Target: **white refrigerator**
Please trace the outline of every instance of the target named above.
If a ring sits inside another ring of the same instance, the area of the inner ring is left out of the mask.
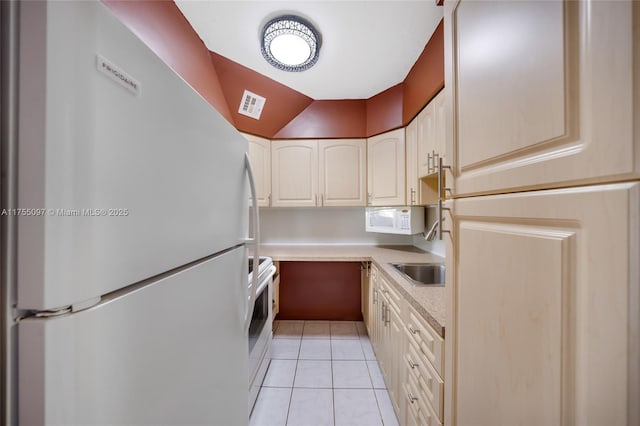
[[[90,1],[4,3],[3,9],[3,63],[3,213],[3,388],[3,422],[20,425],[240,425],[248,424],[248,343],[246,329],[251,307],[247,286],[247,258],[250,173],[246,160],[247,142],[231,125],[114,16],[103,3]]]

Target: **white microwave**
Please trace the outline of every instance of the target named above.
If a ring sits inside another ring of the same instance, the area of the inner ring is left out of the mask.
[[[425,212],[424,207],[405,206],[407,207],[366,207],[365,214],[366,223],[365,228],[366,232],[371,232],[397,234],[409,235],[423,233],[425,229]]]

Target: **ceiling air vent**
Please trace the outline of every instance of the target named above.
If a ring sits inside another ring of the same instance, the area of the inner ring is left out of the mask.
[[[248,116],[255,119],[259,119],[265,103],[266,99],[247,90],[245,90],[239,108],[238,113]]]

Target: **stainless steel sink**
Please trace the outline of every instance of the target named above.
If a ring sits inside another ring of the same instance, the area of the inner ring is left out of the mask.
[[[444,285],[445,281],[445,267],[443,264],[429,263],[391,263],[391,265],[404,275],[408,280],[417,285],[429,285],[433,286],[440,285]]]

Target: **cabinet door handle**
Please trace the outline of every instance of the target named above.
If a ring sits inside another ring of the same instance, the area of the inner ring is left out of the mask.
[[[443,165],[443,159],[439,157],[438,166],[438,204],[437,208],[438,220],[438,236],[441,241],[443,233],[447,233],[451,234],[451,230],[444,230],[443,227],[444,218],[443,215],[443,210],[449,210],[443,207],[443,202],[445,201],[447,188],[444,187],[444,169],[450,169],[451,171],[451,166],[447,166]]]
[[[386,306],[385,324],[385,326],[390,323],[390,318],[389,320],[390,315],[390,311],[388,303]]]
[[[413,334],[418,334],[420,331],[413,328],[412,325],[408,325],[408,327],[409,331]]]
[[[418,366],[418,364],[413,362],[410,358],[407,358],[407,361],[410,368],[413,369]]]
[[[367,205],[371,205],[372,201],[372,193],[367,193]]]
[[[381,318],[383,322],[383,324],[386,324],[386,320],[385,317],[386,311],[385,302],[383,299],[381,307],[382,309],[381,314]]]
[[[413,404],[414,404],[415,400],[416,402],[418,398],[414,397],[411,392],[407,392],[407,397],[410,403]]]
[[[438,154],[436,154],[435,150],[432,150],[432,168],[430,169],[430,173],[434,172],[436,171],[438,167],[438,163],[436,158]]]
[[[415,198],[416,189],[415,191],[412,187],[410,190],[410,201],[411,205],[414,205],[416,203]]]
[[[427,161],[427,166],[428,174],[430,174],[432,170],[433,166],[432,165],[432,156],[429,152],[428,154]]]

